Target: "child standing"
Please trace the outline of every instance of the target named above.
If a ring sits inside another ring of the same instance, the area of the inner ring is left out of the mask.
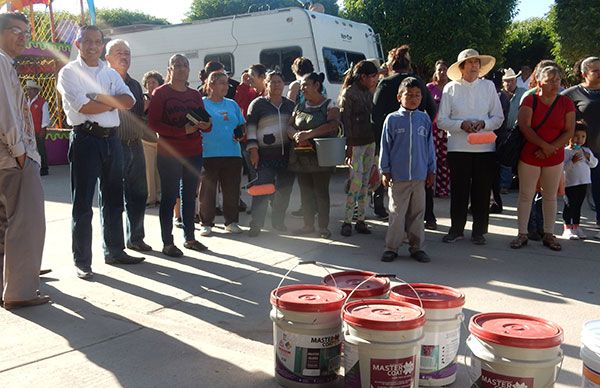
[[[397,251],[407,234],[410,256],[420,262],[429,262],[431,258],[423,251],[424,233],[425,187],[434,185],[436,163],[431,121],[427,114],[417,110],[422,98],[419,82],[415,77],[408,77],[400,83],[397,96],[401,106],[399,110],[388,115],[384,122],[381,143],[381,151],[380,168],[382,172],[382,184],[389,189],[389,224],[386,236],[386,247],[381,259],[385,262],[391,262],[398,256]]]
[[[584,122],[577,122],[574,134],[565,150],[565,160],[564,164],[565,182],[565,191],[566,197],[563,211],[564,229],[563,238],[572,240],[585,239],[586,237],[582,229],[579,228],[581,209],[583,203],[585,199],[587,188],[591,181],[591,173],[590,169],[597,167],[598,161],[588,147],[583,147],[586,141],[587,135],[587,128]]]

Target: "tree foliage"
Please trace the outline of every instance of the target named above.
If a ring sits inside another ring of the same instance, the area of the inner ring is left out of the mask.
[[[502,53],[500,44],[515,12],[517,0],[430,0],[426,2],[419,0],[344,0],[344,10],[342,15],[347,18],[368,24],[381,34],[384,51],[402,44],[410,44],[413,61],[421,72],[429,74],[436,60],[442,58],[452,63],[456,58],[458,53],[466,48],[475,48],[481,53],[497,56]]]
[[[504,59],[504,67],[511,67],[517,71],[523,65],[528,65],[533,68],[541,59],[551,59],[554,57],[552,51],[554,47],[552,25],[548,19],[540,18],[532,18],[522,21],[513,22],[509,27],[502,45],[502,51]]]
[[[249,10],[254,11],[300,6],[298,0],[207,0],[193,0],[190,10],[186,15],[188,21],[248,13]],[[339,8],[335,0],[321,0],[320,3],[324,5],[326,14],[338,15]]]
[[[165,19],[158,18],[138,11],[132,11],[121,8],[114,9],[96,9],[97,23],[100,27],[105,28],[124,26],[135,24],[147,24],[164,25],[171,24]]]
[[[555,44],[554,53],[559,62],[566,67],[572,66],[574,62],[584,57],[594,55],[598,55],[600,51],[600,43],[599,39],[600,35],[600,2],[596,1],[576,0],[556,0],[553,8],[550,14],[550,18],[555,34]]]

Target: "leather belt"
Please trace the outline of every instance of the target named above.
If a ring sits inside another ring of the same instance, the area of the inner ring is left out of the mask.
[[[74,126],[74,129],[88,133],[96,137],[101,138],[108,138],[116,133],[116,128],[112,127],[113,128],[106,128],[101,126],[95,122],[86,121],[85,123],[78,125]]]

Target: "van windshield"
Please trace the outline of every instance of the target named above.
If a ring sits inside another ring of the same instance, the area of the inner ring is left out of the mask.
[[[351,66],[367,58],[364,54],[360,53],[328,48],[323,48],[323,55],[326,69],[327,77],[330,83],[343,83],[344,74]]]

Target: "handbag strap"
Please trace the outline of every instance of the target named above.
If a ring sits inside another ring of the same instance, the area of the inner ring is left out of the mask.
[[[560,96],[558,95],[553,102],[547,111],[541,122],[534,128],[532,128],[533,130],[537,132],[537,130],[541,128],[553,110]],[[535,113],[535,109],[537,105],[537,95],[533,94],[533,98],[532,115],[534,111]]]

